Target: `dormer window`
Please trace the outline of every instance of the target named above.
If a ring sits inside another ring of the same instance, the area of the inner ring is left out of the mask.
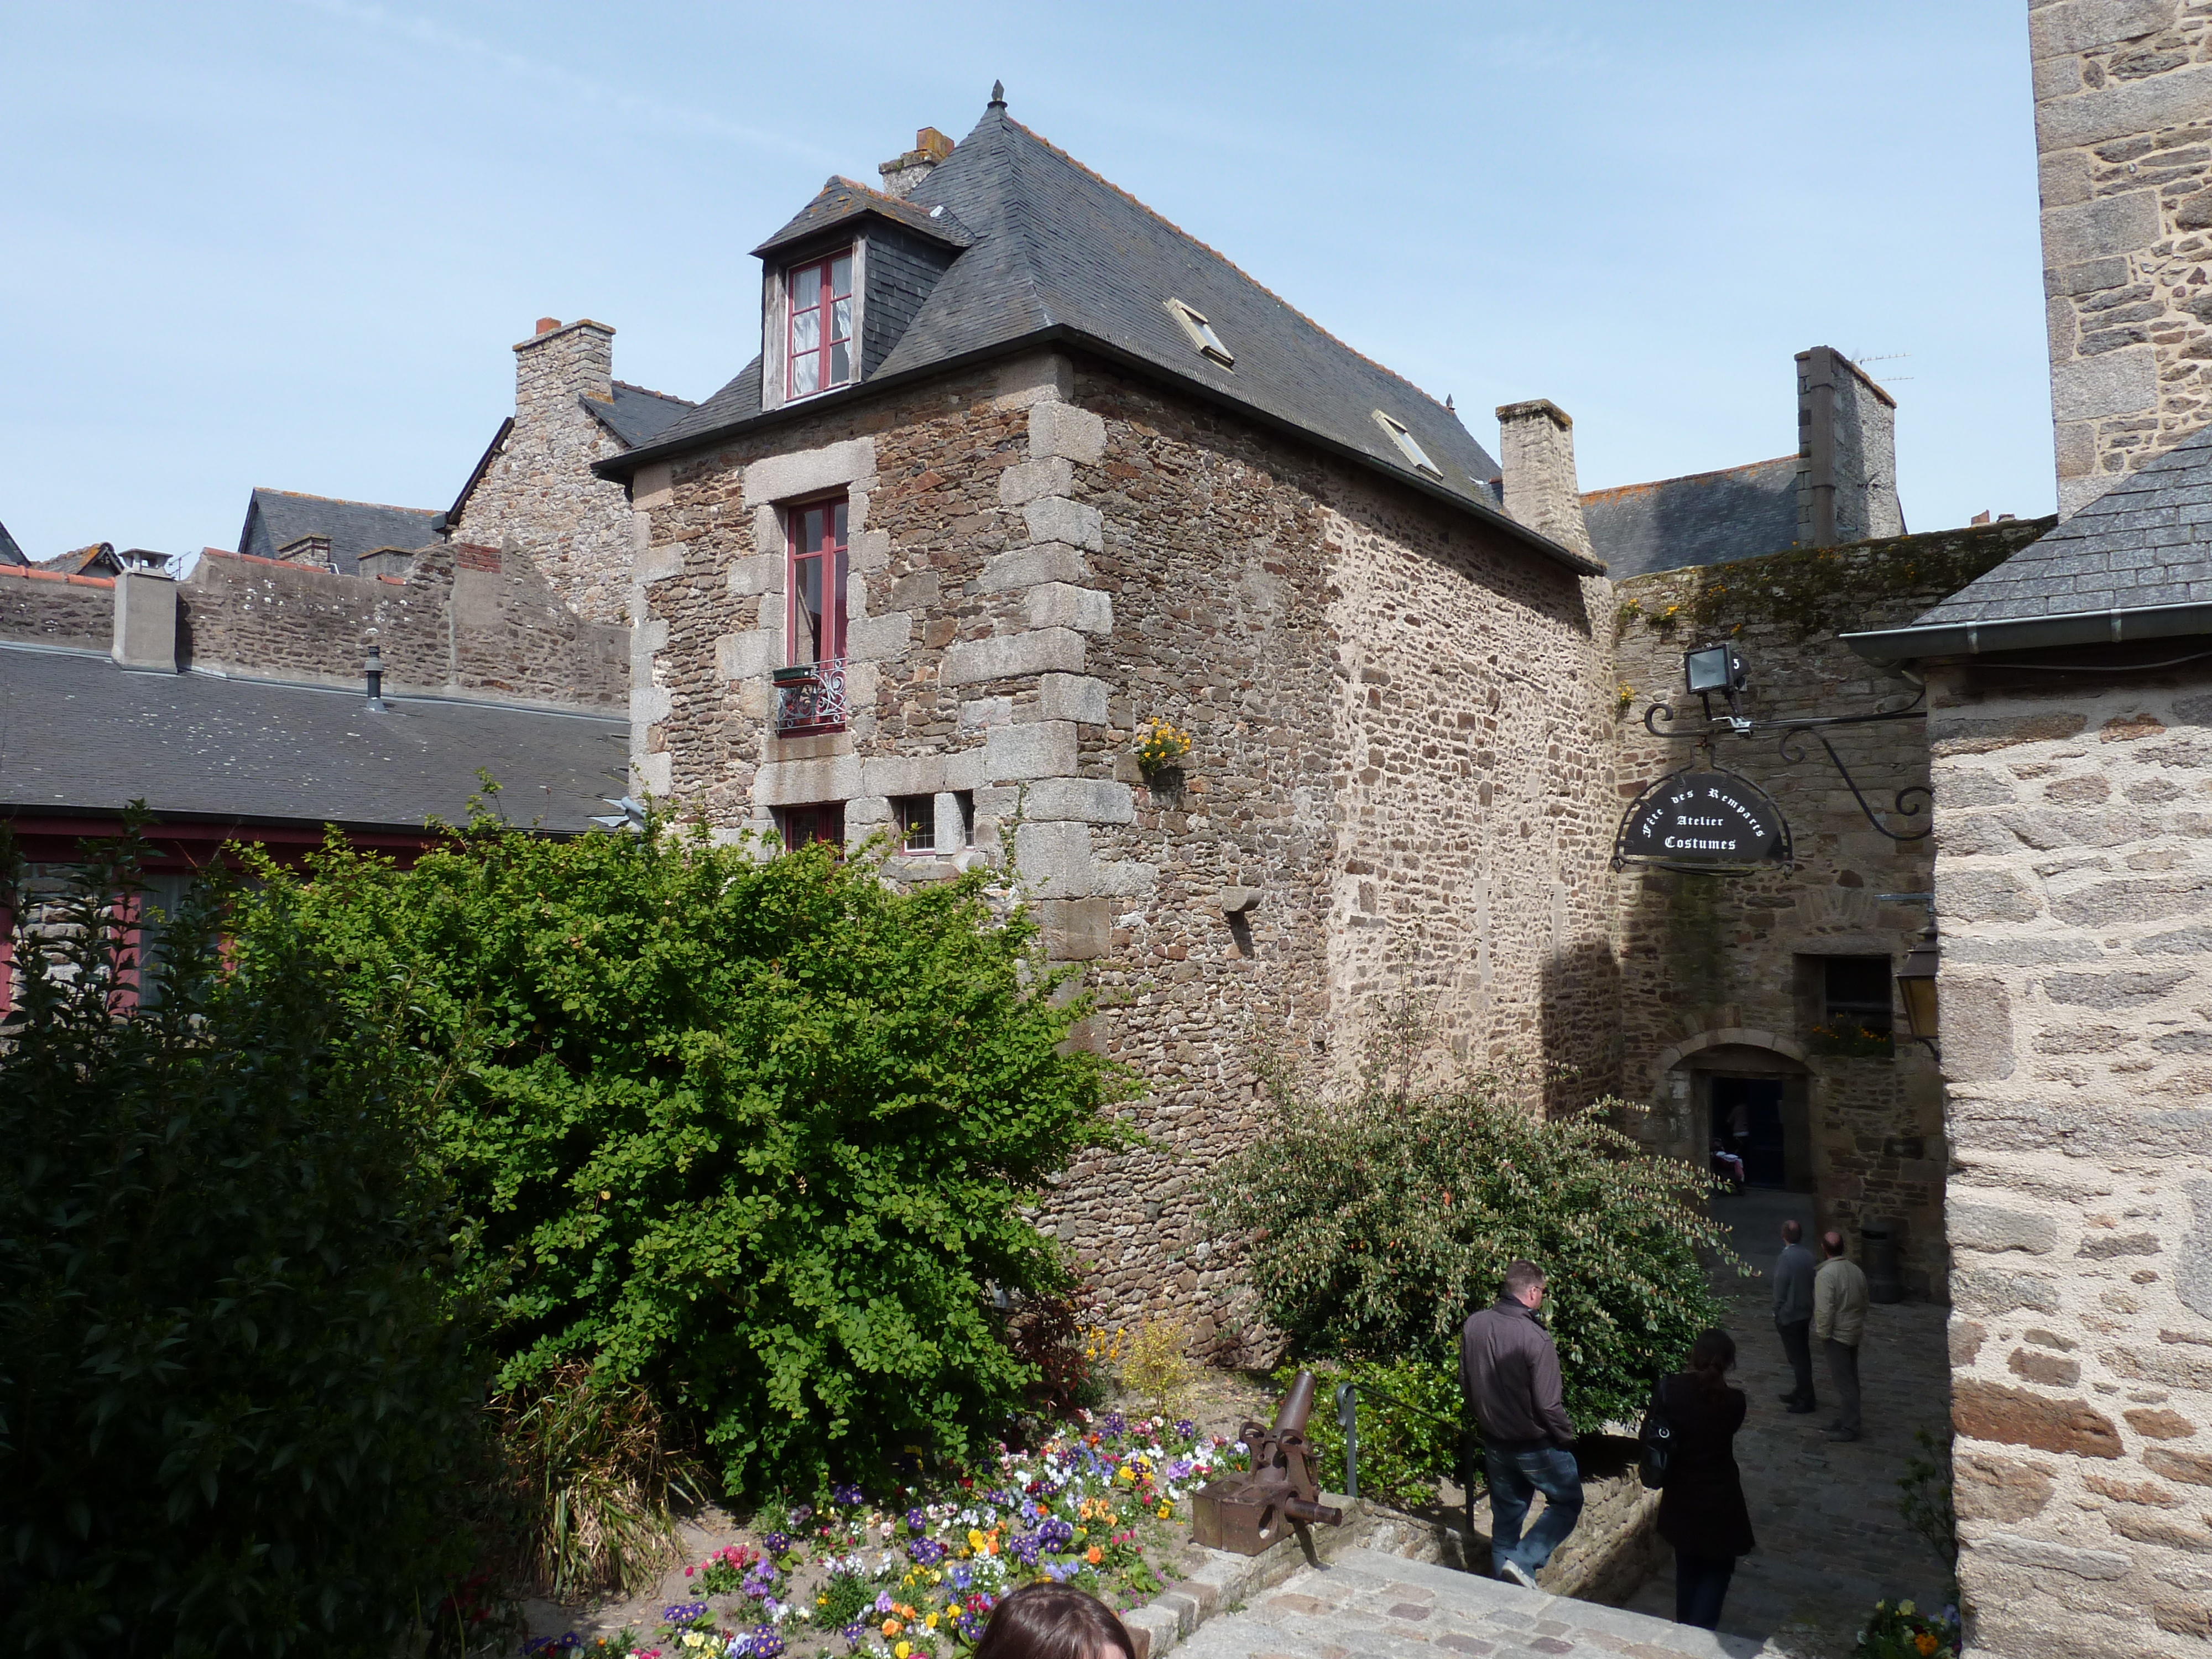
[[[854,380],[854,258],[850,249],[789,270],[787,275],[788,328],[787,356],[787,396],[795,399],[847,384]]]
[[[1234,358],[1206,317],[1195,309],[1180,300],[1170,299],[1166,307],[1202,355],[1225,368],[1233,368]]]
[[[1439,478],[1443,477],[1442,471],[1430,457],[1403,423],[1378,410],[1372,411],[1374,418],[1390,437],[1406,459],[1417,469]]]

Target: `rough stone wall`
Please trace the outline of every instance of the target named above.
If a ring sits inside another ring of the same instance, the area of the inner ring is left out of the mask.
[[[556,595],[587,622],[624,623],[630,579],[630,508],[623,486],[591,473],[592,463],[621,453],[624,447],[579,399],[611,400],[612,328],[584,319],[516,344],[517,386],[514,426],[465,505],[454,540],[529,555]]]
[[[368,644],[379,645],[389,691],[467,695],[594,708],[621,707],[628,695],[627,629],[580,620],[550,592],[527,558],[488,548],[440,544],[417,552],[405,578],[348,576],[297,564],[210,550],[177,590],[180,665],[252,677],[353,686],[361,684]]]
[[[1813,738],[1795,763],[1780,754],[1778,732],[1717,739],[1713,760],[1765,788],[1790,822],[1797,866],[1741,878],[1679,874],[1632,865],[1617,878],[1625,1094],[1650,1108],[1638,1131],[1656,1149],[1704,1164],[1708,1142],[1705,1073],[1752,1073],[1802,1080],[1807,1109],[1802,1124],[1785,1113],[1785,1133],[1800,1135],[1820,1221],[1852,1235],[1869,1218],[1902,1224],[1901,1257],[1909,1288],[1941,1296],[1946,1272],[1941,1210],[1943,1149],[1940,1084],[1924,1048],[1900,1041],[1892,1059],[1822,1054],[1811,1027],[1820,1018],[1818,957],[1881,955],[1899,963],[1928,921],[1924,902],[1882,902],[1879,894],[1930,891],[1933,842],[1893,842],[1871,826]],[[1649,703],[1669,700],[1683,722],[1703,718],[1696,700],[1681,690],[1681,653],[1717,640],[1732,643],[1749,665],[1749,713],[1762,721],[1857,713],[1910,702],[1911,687],[1873,669],[1834,639],[1838,629],[1902,624],[2048,527],[2043,520],[1779,555],[1630,579],[1617,588],[1620,807],[1664,773],[1702,763],[1691,742],[1653,738],[1641,721]],[[1899,791],[1928,785],[1926,726],[1918,720],[1832,729],[1828,735],[1868,798],[1905,834],[1929,824],[1889,812]]]
[[[1954,1387],[1963,1589],[1977,1609],[1975,1650],[2010,1659],[2050,1655],[2201,1656],[2212,1629],[2212,1124],[2207,1009],[2212,1006],[2212,678],[2200,667],[2097,687],[2070,677],[1945,670],[1930,678],[1944,951],[1942,1025],[1949,1121]]]
[[[980,848],[1015,863],[1060,960],[1083,962],[1101,1003],[1085,1040],[1136,1066],[1148,1091],[1135,1115],[1156,1145],[1072,1170],[1048,1213],[1120,1317],[1173,1309],[1221,1357],[1249,1356],[1255,1331],[1236,1301],[1234,1264],[1198,1222],[1194,1182],[1255,1127],[1261,1076],[1271,1066],[1340,1082],[1401,995],[1425,1004],[1437,1040],[1426,1065],[1543,1048],[1605,1081],[1612,990],[1601,868],[1607,819],[1602,647],[1591,641],[1583,584],[1433,505],[1116,374],[1048,356],[934,381],[897,399],[836,404],[708,456],[640,474],[634,761],[644,787],[701,809],[720,833],[768,828],[775,805],[842,801],[851,838],[888,823],[890,796],[973,790]],[[842,488],[848,495],[849,723],[841,734],[775,738],[769,672],[783,659],[785,550],[779,503]],[[1182,766],[1148,779],[1129,756],[1136,727],[1159,716],[1193,733]],[[902,860],[893,868],[918,879],[942,866]]]
[[[1893,400],[1863,370],[1831,346],[1796,354],[1799,437],[1798,546],[1827,546],[1902,535],[1906,530],[1896,483]],[[1822,523],[1821,494],[1826,489],[1832,525]]]
[[[114,579],[31,571],[21,566],[0,566],[0,638],[83,649],[107,651],[113,639]]]
[[[2057,465],[2061,515],[2070,515],[2103,492],[2115,475],[2139,465],[2212,417],[2212,291],[2205,269],[2212,234],[2212,6],[2203,0],[2045,0],[2030,11]]]

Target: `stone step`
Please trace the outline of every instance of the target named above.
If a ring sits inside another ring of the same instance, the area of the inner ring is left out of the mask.
[[[1620,1608],[1564,1598],[1426,1563],[1355,1547],[1320,1565],[1302,1567],[1275,1586],[1203,1624],[1176,1649],[1182,1659],[1750,1659],[1776,1651],[1755,1638],[1719,1635]]]

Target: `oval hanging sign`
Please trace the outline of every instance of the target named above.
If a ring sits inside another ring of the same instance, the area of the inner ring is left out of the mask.
[[[1717,873],[1793,861],[1790,830],[1779,809],[1760,788],[1738,775],[1723,772],[1685,770],[1665,776],[1645,789],[1622,819],[1612,863],[1617,870],[1631,860]]]

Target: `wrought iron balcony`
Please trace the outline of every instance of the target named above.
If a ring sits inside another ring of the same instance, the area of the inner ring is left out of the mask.
[[[775,727],[778,735],[794,735],[843,729],[847,720],[845,660],[839,657],[775,670],[773,677],[776,696]]]

